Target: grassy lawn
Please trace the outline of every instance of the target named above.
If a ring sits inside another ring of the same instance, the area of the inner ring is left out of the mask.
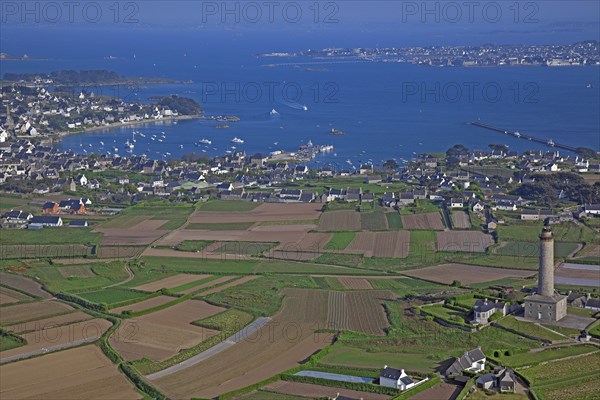
[[[212,241],[194,240],[185,240],[175,247],[177,248],[176,249],[180,251],[194,252],[198,252],[202,250],[209,245],[213,243]]]
[[[584,354],[599,350],[593,346],[564,346],[566,347],[552,348],[536,352],[532,352],[518,353],[511,356],[507,356],[503,355],[497,358],[502,364],[514,368],[530,365],[535,365],[541,362],[549,361],[572,356]]]
[[[187,225],[185,229],[198,230],[226,231],[229,230],[246,230],[255,224],[252,222],[236,222],[234,223],[191,223]]]
[[[389,212],[385,214],[387,219],[389,229],[392,230],[401,230],[403,227],[400,214],[399,213],[394,211],[395,212]]]
[[[448,322],[455,323],[461,325],[465,323],[465,318],[467,317],[467,313],[448,308],[439,304],[428,306],[423,306],[422,310],[432,315]]]
[[[197,209],[203,211],[221,212],[234,211],[249,211],[254,209],[260,205],[259,203],[243,201],[223,200],[212,200],[207,202],[198,204]]]
[[[329,250],[343,250],[351,243],[355,236],[355,232],[335,232],[331,240],[325,245],[324,249]]]
[[[80,293],[77,295],[83,298],[95,303],[104,303],[109,305],[129,300],[137,299],[141,299],[148,296],[148,294],[122,288],[114,287],[92,292]]]
[[[499,325],[527,335],[536,337],[541,339],[554,340],[563,340],[566,338],[564,336],[551,332],[533,323],[529,322],[521,321],[517,320],[514,316],[508,316],[498,321]]]

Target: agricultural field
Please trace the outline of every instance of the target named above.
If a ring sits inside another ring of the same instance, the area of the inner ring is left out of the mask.
[[[339,395],[347,397],[344,398],[357,399],[382,400],[386,400],[391,397],[381,394],[361,392],[340,387],[336,387],[324,386],[313,384],[285,381],[278,381],[269,384],[261,389],[263,391],[272,393],[272,399],[280,398],[276,396],[289,394],[300,396],[303,398],[334,398]]]
[[[528,368],[520,369],[519,372],[523,374],[531,383],[532,388],[538,397],[542,400],[592,400],[597,398],[598,392],[598,381],[600,381],[600,353],[597,352],[592,354],[561,360],[553,361]]]
[[[42,289],[41,284],[25,277],[18,275],[12,274],[8,274],[4,272],[0,272],[0,283],[1,285],[16,289],[19,291],[27,293],[32,296],[36,297],[45,298],[47,299],[52,297],[49,293]]]
[[[183,225],[194,210],[192,206],[186,205],[179,205],[160,203],[154,204],[148,203],[133,206],[123,210],[120,214],[106,222],[101,224],[102,229],[138,229],[143,228],[155,230],[157,229],[168,230],[177,229]]]
[[[361,213],[353,211],[333,211],[323,213],[319,221],[318,230],[327,232],[332,231],[361,231]]]
[[[91,302],[110,305],[126,301],[145,298],[148,294],[127,289],[116,287],[90,292],[80,293],[77,295]]]
[[[355,232],[335,232],[332,238],[324,247],[325,250],[342,250],[346,249],[353,240],[356,234]]]
[[[244,284],[255,279],[259,278],[259,276],[248,275],[250,276],[245,276],[240,278],[236,278],[230,279],[225,283],[198,293],[198,296],[208,296],[212,294],[220,292],[226,289]]]
[[[471,223],[469,215],[469,213],[464,211],[452,211],[451,214],[452,225],[454,229],[470,229],[471,227]]]
[[[217,248],[212,251],[216,253],[231,254],[243,256],[254,257],[260,256],[264,253],[268,251],[277,245],[277,243],[251,242],[221,242]]]
[[[444,232],[436,232],[436,250],[442,252],[452,252],[485,253],[488,247],[495,243],[491,235],[476,231],[448,231]]]
[[[313,334],[314,326],[326,324],[328,291],[288,290],[282,308],[265,327],[260,330],[265,331],[254,340],[241,341],[212,357],[187,368],[157,379],[152,382],[171,397],[196,397],[211,398],[226,392],[254,384],[298,365],[309,356],[331,342],[331,336],[327,334]],[[297,329],[292,332],[288,329],[292,322]],[[293,334],[294,340],[285,339]],[[213,382],[223,382],[217,386]]]
[[[328,306],[327,328],[335,330],[349,330],[377,336],[381,336],[385,334],[385,330],[389,325],[383,306],[384,302],[396,298],[391,292],[387,291],[350,291],[346,292],[336,291],[329,291]]]
[[[509,224],[498,226],[497,230],[500,240],[524,242],[522,241],[537,242],[537,238],[543,226],[543,221],[536,222],[512,222]],[[564,223],[553,226],[554,237],[556,242],[574,242],[599,243],[598,234],[585,225],[570,223]]]
[[[451,284],[456,280],[460,281],[463,285],[468,285],[485,282],[494,281],[501,279],[512,278],[524,278],[535,274],[530,271],[505,269],[493,268],[473,265],[459,264],[443,264],[436,266],[428,267],[414,270],[402,271],[402,274],[413,277],[445,284]]]
[[[386,215],[383,211],[379,210],[375,210],[377,211],[363,212],[360,214],[361,220],[361,229],[368,231],[379,231],[388,229],[388,225]]]
[[[97,318],[59,326],[53,325],[50,323],[42,328],[41,326],[34,330],[20,335],[28,344],[13,349],[0,352],[0,358],[6,358],[25,355],[28,353],[46,349],[55,346],[68,346],[75,342],[87,340],[94,340],[100,337],[112,324],[104,319]]]
[[[438,209],[438,211],[419,214],[401,215],[402,225],[404,229],[411,230],[441,230],[445,229],[441,214]]]
[[[41,258],[61,258],[84,257],[92,255],[92,247],[82,244],[72,243],[74,244],[46,244],[40,243],[38,244],[0,245],[0,259],[18,259]]]
[[[68,313],[72,311],[73,308],[63,303],[52,300],[47,300],[39,302],[34,302],[3,306],[0,313],[0,324],[5,325],[11,325],[28,321],[50,317]]]
[[[337,278],[342,285],[345,289],[358,290],[368,290],[373,288],[368,279],[362,278],[345,277]]]
[[[391,230],[399,230],[403,228],[402,221],[401,217],[399,213],[394,211],[395,212],[389,212],[385,214],[387,220],[388,228]]]
[[[203,250],[208,246],[213,243],[212,241],[192,240],[185,240],[177,245],[176,248],[178,251],[199,252]]]
[[[221,223],[244,222],[257,222],[284,221],[317,220],[321,213],[320,205],[312,203],[282,204],[274,203],[231,202],[230,201],[215,201],[202,204],[192,215],[188,221],[192,223]],[[230,209],[240,207],[253,207],[250,210]]]
[[[162,279],[137,286],[134,289],[139,291],[154,292],[163,288],[172,289],[184,285],[197,282],[202,281],[206,278],[210,277],[210,275],[202,274],[176,274]]]
[[[229,222],[227,223],[191,223],[186,226],[185,229],[192,230],[224,231],[247,230],[256,223],[252,222]]]
[[[33,298],[24,294],[21,292],[15,290],[0,286],[0,305],[10,304],[20,302],[30,301],[34,299]]]
[[[517,368],[532,365],[536,365],[543,362],[585,354],[598,351],[597,347],[584,345],[582,346],[569,346],[545,349],[536,349],[539,351],[534,351],[519,353],[509,356],[502,354],[498,357],[496,357],[502,364],[513,368]]]
[[[250,202],[244,201],[224,201],[215,200],[202,203],[196,208],[199,210],[209,212],[227,212],[229,211],[234,212],[249,211],[253,210],[259,206],[259,203]]]
[[[346,249],[349,252],[356,252],[361,253],[366,257],[395,258],[406,258],[409,252],[410,234],[408,231],[398,231],[394,232],[361,232],[357,233],[354,239]]]
[[[508,242],[502,242],[498,248],[494,249],[494,253],[505,256],[515,257],[539,257],[539,242],[524,242],[510,241]],[[578,248],[579,244],[575,243],[561,242],[555,242],[554,250],[555,258],[566,258]]]
[[[32,320],[26,322],[9,325],[4,327],[8,332],[19,333],[27,332],[70,324],[91,319],[91,316],[82,311],[73,311],[73,312],[56,316],[52,316],[47,318]]]
[[[131,361],[143,358],[158,361],[162,361],[174,356],[183,349],[190,348],[215,335],[218,331],[195,326],[192,322],[209,317],[225,310],[222,308],[213,306],[199,300],[187,300],[168,308],[133,319],[128,319],[123,322],[110,338],[110,343],[126,360]]]
[[[31,359],[0,365],[0,397],[7,399],[45,398],[62,399],[88,399],[92,398],[121,399],[142,399],[142,396],[124,376],[120,373],[118,369],[102,352],[99,348],[93,345],[88,345],[58,352]]]
[[[136,312],[140,312],[148,310],[161,306],[177,299],[173,297],[161,295],[154,297],[131,304],[111,309],[111,313],[118,314],[127,311]]]
[[[415,395],[410,397],[411,400],[431,400],[435,399],[446,400],[456,399],[462,388],[461,386],[448,383],[444,382],[439,382],[430,388],[423,391]]]
[[[3,234],[0,238],[0,245],[4,246],[9,245],[39,245],[43,249],[45,246],[50,245],[80,244],[82,245],[92,246],[98,243],[101,239],[101,235],[94,232],[89,228],[79,228],[75,229],[67,227],[57,227],[55,228],[47,228],[39,230],[19,230],[18,234]]]

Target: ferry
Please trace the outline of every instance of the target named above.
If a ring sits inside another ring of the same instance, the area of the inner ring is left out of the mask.
[[[230,141],[233,143],[243,144],[244,142],[245,141],[239,138],[235,137],[233,137],[235,138]]]
[[[208,145],[212,144],[211,140],[205,139],[204,138],[200,140],[199,143],[203,144],[207,144]]]

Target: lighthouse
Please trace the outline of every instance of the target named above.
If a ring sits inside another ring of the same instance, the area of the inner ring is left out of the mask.
[[[551,322],[560,320],[567,315],[567,297],[556,293],[554,289],[554,238],[552,230],[547,221],[539,235],[539,248],[538,285],[536,293],[525,298],[524,313],[524,317],[531,319]]]

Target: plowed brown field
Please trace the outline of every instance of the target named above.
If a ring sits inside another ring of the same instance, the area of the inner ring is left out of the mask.
[[[534,275],[536,271],[529,271],[499,268],[495,268],[471,265],[457,264],[444,264],[415,270],[403,271],[402,274],[431,281],[447,284],[451,284],[454,280],[458,280],[463,284],[469,284],[493,281],[511,277],[522,278]]]
[[[471,224],[469,215],[467,212],[463,211],[452,211],[451,216],[453,228],[458,229],[467,229],[471,228]]]
[[[163,310],[148,314],[138,318],[125,320],[110,338],[111,345],[128,361],[140,359],[145,357],[157,361],[165,360],[177,354],[180,350],[192,347],[218,333],[219,332],[190,324],[191,322],[209,317],[225,310],[220,307],[214,306],[199,300],[188,300]]]
[[[443,230],[444,226],[440,212],[432,212],[430,213],[419,214],[411,215],[402,215],[401,218],[404,229],[433,230]]]
[[[324,213],[323,213],[319,221],[318,230],[323,231],[361,231],[361,217],[360,213],[353,211],[333,211]]]
[[[249,211],[224,212],[202,211],[201,209],[193,213],[190,219],[190,223],[218,223],[241,222],[289,221],[292,220],[314,220],[318,219],[321,213],[321,205],[314,203],[284,204],[268,203],[263,203],[254,209]]]
[[[358,232],[350,244],[345,250],[351,253],[357,252],[362,253],[367,257],[401,258],[405,258],[408,256],[410,241],[410,233],[407,231],[396,231],[392,232]]]
[[[48,299],[52,297],[49,293],[43,290],[41,284],[38,283],[28,278],[22,276],[0,272],[0,283],[7,286],[29,293],[34,296],[37,296]]]
[[[393,293],[389,291],[370,291],[360,291],[346,292],[332,291],[329,296],[328,319],[328,328],[336,330],[351,330],[365,333],[373,335],[385,335],[385,328],[390,326],[382,304],[388,300],[393,300],[395,297]]]
[[[73,310],[73,308],[63,303],[51,300],[46,301],[20,304],[2,307],[0,310],[0,324],[13,324],[21,322],[39,319],[54,315],[63,314]]]
[[[372,289],[372,286],[368,280],[363,278],[356,278],[340,277],[338,279],[343,286],[348,289],[361,290],[361,289],[365,290]]]
[[[98,399],[114,399],[125,400],[142,398],[129,381],[119,372],[117,367],[108,360],[97,346],[89,345],[0,366],[0,399],[59,399],[63,400]]]

